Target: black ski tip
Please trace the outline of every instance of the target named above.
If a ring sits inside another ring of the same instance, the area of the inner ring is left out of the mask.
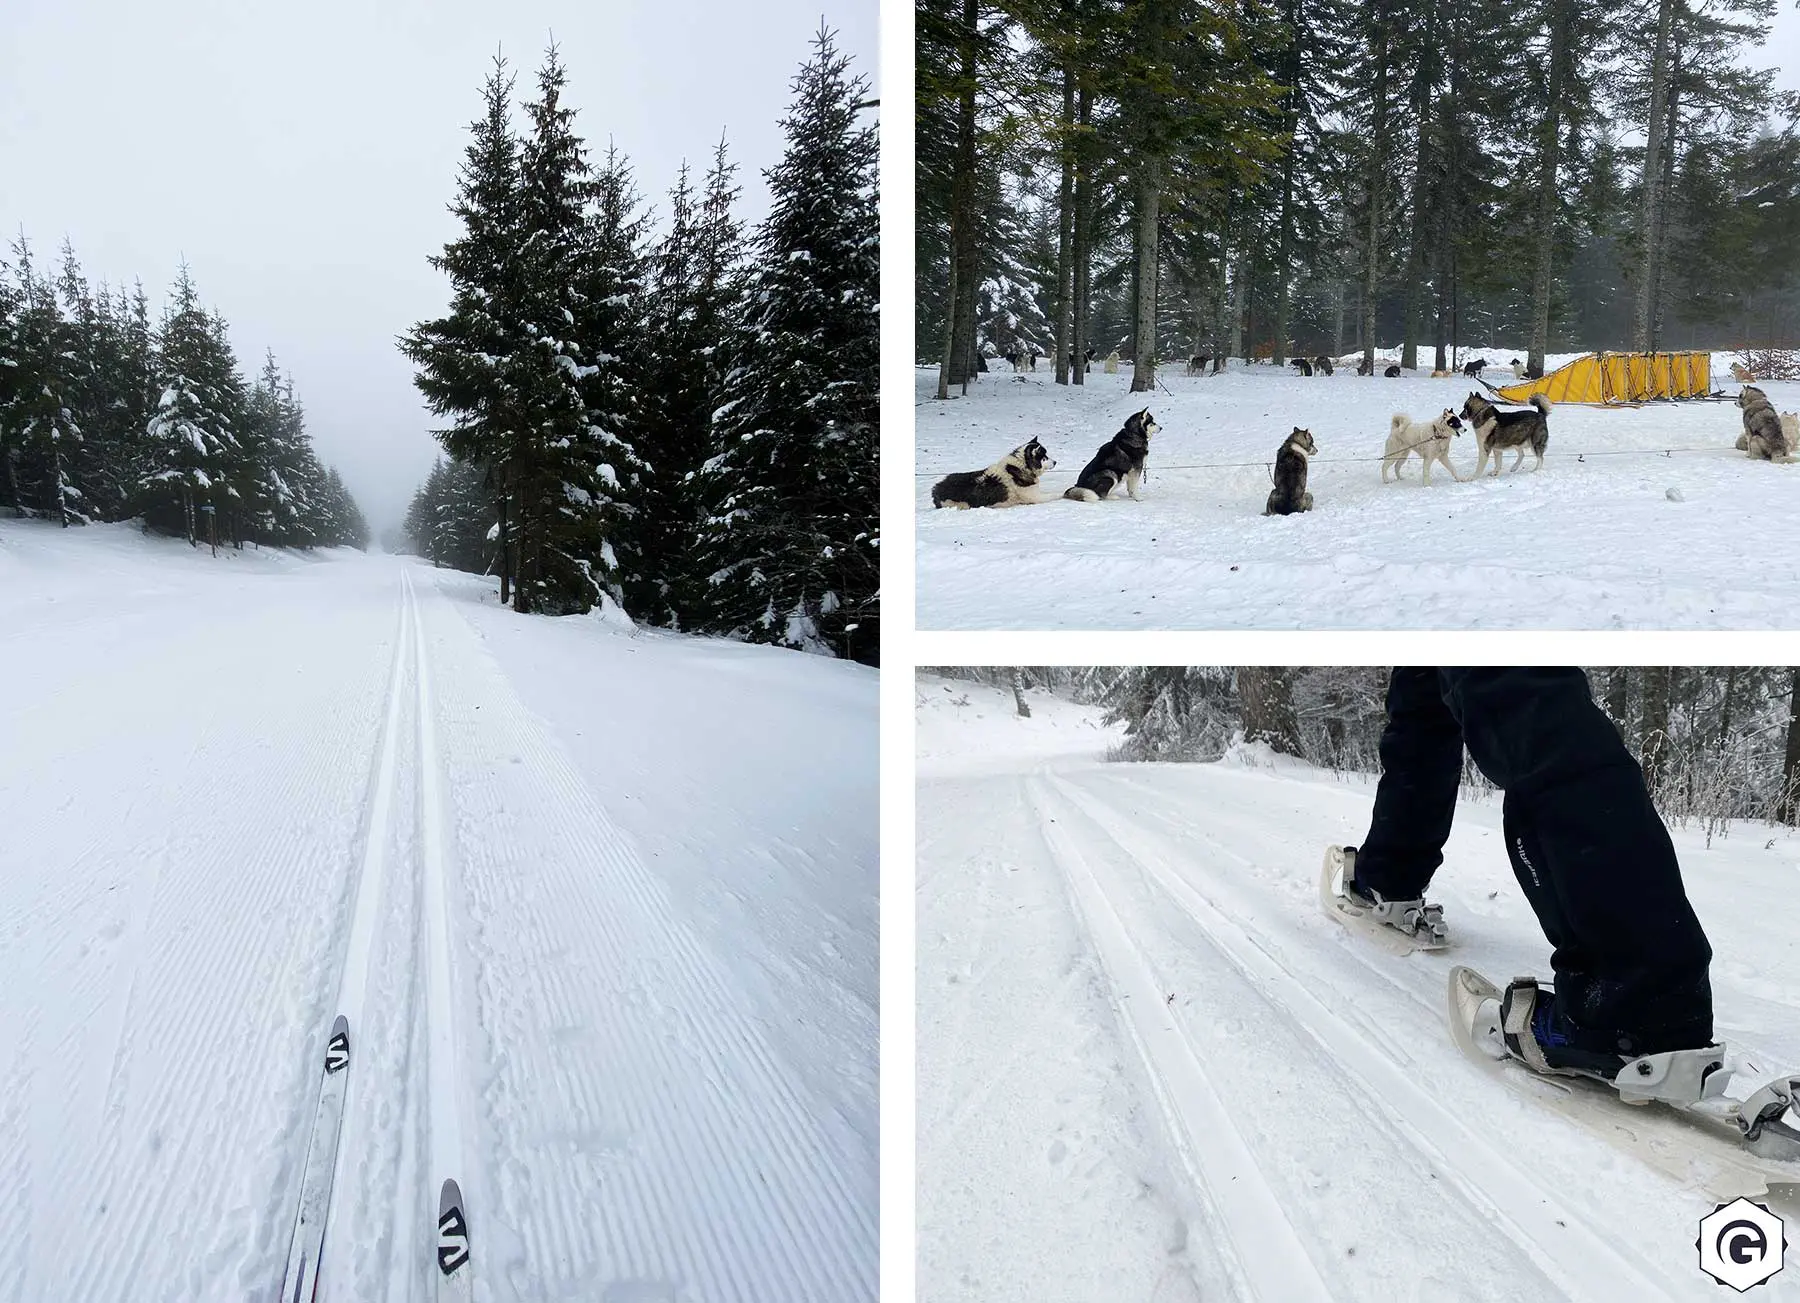
[[[340,1013],[334,1021],[326,1052],[325,1070],[328,1075],[341,1070],[348,1065],[350,1053],[347,1018]]]
[[[455,1179],[445,1179],[440,1196],[438,1227],[437,1259],[441,1273],[449,1277],[466,1265],[469,1258],[468,1233],[460,1189]]]

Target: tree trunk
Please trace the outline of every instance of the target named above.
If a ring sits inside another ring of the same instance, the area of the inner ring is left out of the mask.
[[[1301,17],[1297,0],[1286,0],[1285,17],[1291,43],[1286,58],[1287,86],[1283,96],[1284,123],[1291,142],[1282,155],[1281,198],[1277,244],[1274,363],[1278,368],[1286,364],[1289,339],[1290,277],[1293,240],[1294,178],[1296,156],[1300,148],[1298,140],[1300,55],[1299,40]]]
[[[964,0],[961,39],[961,75],[952,181],[951,218],[951,283],[955,290],[950,301],[948,328],[951,337],[939,386],[942,397],[952,385],[966,387],[973,371],[976,286],[979,258],[976,228],[975,199],[976,151],[975,147],[977,0]]]
[[[1646,144],[1642,180],[1642,203],[1639,222],[1640,249],[1634,312],[1634,349],[1640,352],[1651,352],[1655,287],[1661,252],[1656,245],[1664,197],[1662,191],[1662,160],[1663,132],[1659,129],[1665,121],[1670,41],[1676,0],[1660,0],[1651,74],[1651,96],[1646,127]]]
[[[1091,239],[1093,220],[1093,186],[1091,151],[1086,132],[1091,116],[1091,96],[1086,86],[1077,86],[1077,127],[1074,182],[1075,216],[1072,239],[1074,314],[1072,358],[1074,384],[1084,385],[1086,376],[1091,292]]]
[[[1437,57],[1439,5],[1434,0],[1427,5],[1425,16],[1425,39],[1421,53],[1421,65],[1415,83],[1413,107],[1418,126],[1418,151],[1411,196],[1412,220],[1407,262],[1401,366],[1416,371],[1422,315],[1422,284],[1425,274],[1424,248],[1428,226],[1428,214],[1435,201],[1430,192],[1430,171],[1433,161],[1431,118],[1436,80],[1433,63]]]
[[[1230,345],[1228,355],[1236,357],[1243,357],[1246,362],[1250,361],[1245,340],[1245,316],[1249,275],[1249,255],[1240,251],[1232,275]]]
[[[503,606],[510,604],[510,590],[513,571],[508,501],[503,476],[501,491],[497,500],[498,538],[500,549],[500,601]]]
[[[1662,347],[1664,313],[1666,305],[1665,285],[1668,241],[1668,230],[1679,120],[1680,60],[1679,51],[1671,51],[1670,76],[1664,145],[1662,153],[1662,201],[1659,206],[1654,244],[1657,251],[1657,260],[1651,288],[1650,350]]]
[[[1287,667],[1237,667],[1235,675],[1246,742],[1264,742],[1279,754],[1298,756],[1302,753],[1298,726],[1292,703],[1292,669]]]
[[[1790,712],[1786,735],[1782,796],[1777,816],[1782,823],[1793,825],[1800,822],[1800,667],[1790,671]]]
[[[1022,670],[1018,667],[1013,667],[1010,672],[1009,679],[1015,702],[1017,717],[1022,718],[1031,718],[1031,712],[1024,695],[1024,686]]]
[[[1532,373],[1541,374],[1545,369],[1554,257],[1561,119],[1569,74],[1570,52],[1568,46],[1569,7],[1572,0],[1552,0],[1550,15],[1550,61],[1547,104],[1538,132],[1539,160],[1535,217],[1531,328],[1529,333],[1528,366]]]
[[[1074,93],[1075,77],[1072,65],[1066,63],[1062,70],[1063,108],[1062,115],[1063,139],[1061,154],[1061,179],[1059,192],[1055,346],[1056,355],[1055,384],[1068,385],[1070,377],[1070,354],[1073,319],[1073,293],[1072,240],[1074,220],[1074,133],[1075,119]]]
[[[1631,671],[1629,667],[1612,667],[1607,674],[1605,697],[1605,710],[1624,738],[1626,733],[1630,712]]]
[[[1376,315],[1381,232],[1380,221],[1385,194],[1385,144],[1387,132],[1387,77],[1389,46],[1385,0],[1371,0],[1371,61],[1376,69],[1373,113],[1370,136],[1370,163],[1366,181],[1368,211],[1366,217],[1363,286],[1363,328],[1364,366],[1373,374],[1376,339]]]
[[[1157,333],[1156,324],[1158,289],[1158,221],[1161,193],[1161,168],[1159,164],[1144,164],[1138,186],[1136,233],[1136,291],[1132,393],[1154,389]]]
[[[1645,667],[1642,672],[1642,696],[1639,733],[1641,762],[1647,787],[1654,799],[1662,779],[1668,744],[1671,669],[1667,667]]]

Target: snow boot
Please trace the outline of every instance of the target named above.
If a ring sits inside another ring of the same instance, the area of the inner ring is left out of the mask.
[[[1723,1047],[1711,1045],[1644,1055],[1620,1053],[1609,1034],[1584,1031],[1556,1009],[1554,991],[1528,976],[1514,979],[1499,996],[1500,1033],[1508,1053],[1533,1071],[1547,1075],[1582,1075],[1614,1085],[1627,1102],[1642,1103],[1655,1099],[1678,1105],[1691,1105],[1723,1089],[1729,1076],[1723,1072]]]
[[[1336,867],[1342,874],[1337,913],[1398,933],[1420,949],[1441,949],[1449,944],[1449,936],[1441,906],[1419,898],[1387,901],[1378,893],[1365,887],[1355,879],[1356,846],[1328,848],[1325,870],[1328,880]]]

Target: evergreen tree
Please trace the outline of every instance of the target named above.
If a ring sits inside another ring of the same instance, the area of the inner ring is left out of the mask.
[[[878,231],[875,132],[855,122],[867,82],[851,75],[830,31],[820,30],[813,57],[794,81],[795,99],[783,123],[788,146],[782,162],[768,172],[774,208],[757,232],[748,339],[718,419],[722,449],[710,473],[723,490],[708,531],[711,548],[723,562],[711,578],[721,626],[759,640],[826,649],[872,663],[878,656]]]
[[[63,317],[53,286],[34,271],[28,242],[22,236],[12,245],[17,259],[17,289],[8,346],[13,371],[10,398],[0,415],[0,453],[7,461],[14,509],[22,514],[37,514],[58,520],[64,526],[87,521],[75,475],[81,432],[72,411],[83,379],[73,325]]]
[[[213,321],[200,306],[187,266],[183,264],[159,331],[157,347],[156,383],[160,393],[145,433],[153,462],[138,486],[146,520],[160,528],[182,533],[195,545],[202,534],[201,507],[218,505],[214,497],[222,495],[228,462],[237,449],[230,414],[233,396],[228,390],[230,374],[229,353],[220,356],[221,343]]]

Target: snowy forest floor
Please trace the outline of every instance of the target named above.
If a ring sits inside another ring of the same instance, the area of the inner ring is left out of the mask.
[[[1032,720],[1015,720],[1007,692],[923,675],[918,681],[917,1060],[919,1298],[922,1303],[1198,1303],[1199,1299],[1511,1301],[1717,1298],[1720,1287],[1696,1268],[1696,1225],[1714,1201],[1467,1064],[1447,1034],[1444,991],[1450,964],[1468,964],[1499,978],[1549,972],[1547,946],[1506,862],[1498,799],[1463,803],[1434,889],[1455,935],[1450,951],[1395,957],[1323,916],[1315,883],[1324,846],[1364,832],[1374,785],[1243,750],[1216,764],[1101,764],[1116,735],[1090,709],[1031,692]],[[1723,840],[1675,832],[1688,889],[1713,942],[1717,1037],[1770,1072],[1800,1067],[1800,924],[1772,903],[1792,898],[1800,839],[1762,824],[1733,824]],[[1604,1115],[1660,1142],[1680,1131],[1674,1115],[1601,1104]],[[1770,1282],[1770,1298],[1800,1298],[1792,1269]],[[1792,1188],[1770,1194],[1794,1233]]]
[[[430,1296],[438,1175],[462,1182],[479,1299],[630,1299],[632,1303],[874,1297],[877,1259],[877,675],[819,657],[499,610],[489,580],[361,553],[198,553],[125,526],[70,530],[0,521],[0,1223],[0,1300],[271,1298],[279,1291],[330,1021],[343,1008],[353,1027],[349,1089],[320,1297],[402,1300]],[[437,939],[448,942],[448,983],[427,959]]]
[[[1553,410],[1544,467],[1456,484],[1436,466],[1428,489],[1412,457],[1400,483],[1381,484],[1380,460],[1393,412],[1429,421],[1447,406],[1459,410],[1474,382],[1456,379],[1357,377],[1352,369],[1310,378],[1264,366],[1191,379],[1168,367],[1153,394],[1130,394],[1130,367],[1110,377],[1097,364],[1086,387],[1055,386],[1048,362],[1035,373],[989,372],[962,399],[935,401],[936,368],[916,371],[917,618],[922,629],[1389,628],[1792,628],[1797,592],[1792,557],[1757,541],[1771,525],[1786,523],[1800,487],[1800,466],[1752,462],[1732,446],[1743,427],[1735,402],[1683,402],[1614,410],[1566,405]],[[1059,494],[1130,413],[1149,406],[1162,429],[1153,437],[1142,501],[1066,502],[1002,510],[933,511],[929,490],[945,472],[982,468],[1036,435],[1058,463],[1043,484]],[[1318,445],[1308,481],[1317,506],[1307,515],[1263,518],[1274,451],[1295,425],[1312,431]],[[1800,382],[1764,384],[1778,410],[1800,409]],[[1451,449],[1459,475],[1472,476],[1478,452],[1467,433]],[[1714,384],[1735,395],[1724,353],[1714,356]]]

